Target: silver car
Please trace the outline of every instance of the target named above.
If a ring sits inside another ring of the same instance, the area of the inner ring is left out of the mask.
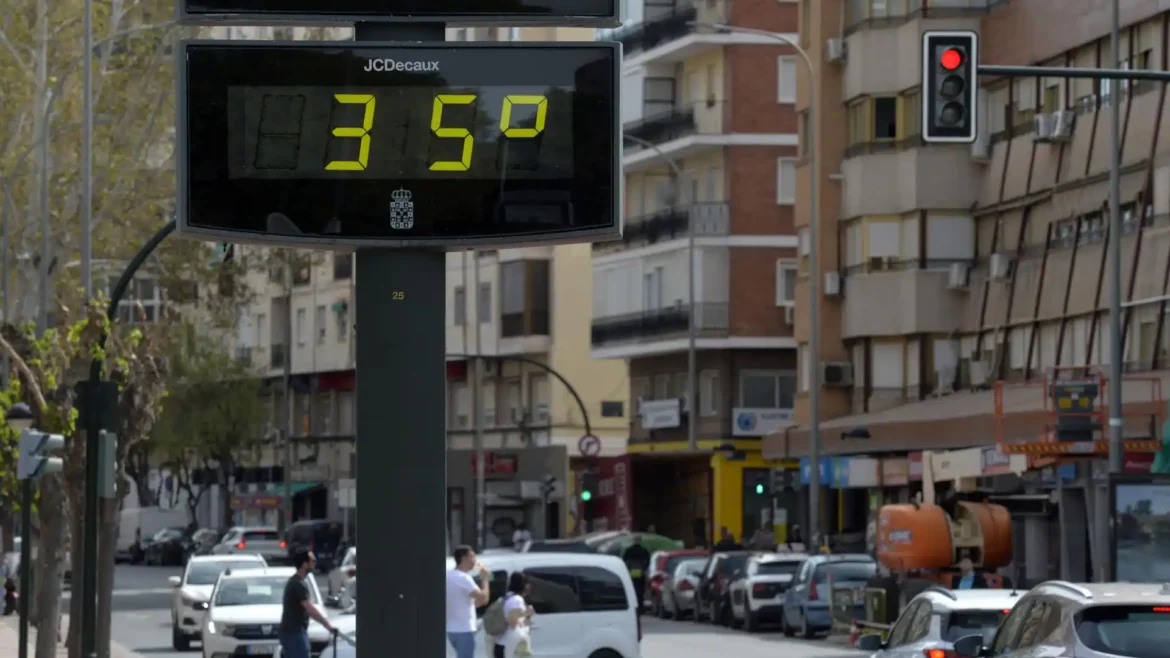
[[[1028,658],[1045,657],[1078,658],[1164,658],[1170,655],[1170,584],[1114,583],[1077,584],[1061,581],[1049,581],[1036,586],[1021,598],[990,640],[976,633],[954,641],[954,654],[964,658]]]
[[[667,574],[660,587],[659,607],[661,616],[680,620],[690,614],[694,614],[695,602],[695,593],[704,568],[709,558],[704,556],[688,557],[678,564],[671,573]]]
[[[976,635],[989,641],[1001,621],[1023,597],[1019,591],[1002,589],[983,589],[954,591],[935,585],[928,588],[912,599],[905,607],[883,642],[879,635],[864,635],[857,642],[858,649],[874,652],[873,658],[914,658],[952,656],[953,643],[960,638]]]

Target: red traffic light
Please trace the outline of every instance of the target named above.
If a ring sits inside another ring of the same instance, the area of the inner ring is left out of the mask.
[[[963,64],[964,58],[963,53],[957,49],[953,48],[949,48],[943,52],[940,58],[940,63],[943,68],[948,71],[953,71],[958,68]]]

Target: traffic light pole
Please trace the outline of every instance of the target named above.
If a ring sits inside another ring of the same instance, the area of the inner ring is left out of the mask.
[[[32,478],[21,481],[21,538],[19,577],[20,584],[19,593],[19,641],[18,658],[28,658],[30,602],[33,590],[32,583],[31,547],[32,543],[31,529],[32,517],[31,511],[33,499],[33,485]]]

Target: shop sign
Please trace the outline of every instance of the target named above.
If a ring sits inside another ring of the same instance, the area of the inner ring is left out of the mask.
[[[518,455],[511,453],[499,453],[488,451],[485,455],[485,462],[484,466],[485,476],[491,478],[513,478],[518,472]],[[477,462],[475,453],[471,454],[471,474],[477,473]]]
[[[910,452],[907,459],[908,465],[909,481],[921,481],[923,478],[923,451]]]
[[[881,477],[883,486],[903,486],[908,484],[910,480],[910,463],[907,458],[897,457],[886,458],[881,461]]]
[[[681,424],[681,398],[642,401],[639,406],[639,413],[643,429],[650,430],[657,429],[678,428]]]
[[[827,457],[820,457],[820,484],[823,486],[831,485],[834,480],[834,459]],[[811,470],[811,462],[809,458],[803,457],[800,461],[801,483],[807,486],[810,482]]]
[[[880,482],[880,460],[866,457],[850,457],[841,459],[836,468],[840,488],[863,488],[879,486]]]
[[[742,436],[759,437],[766,436],[792,424],[793,420],[793,411],[789,409],[742,408],[733,408],[732,436]]]
[[[237,494],[232,496],[232,508],[237,510],[252,509],[262,510],[273,509],[278,509],[281,507],[282,497],[276,494],[260,493],[254,494]]]

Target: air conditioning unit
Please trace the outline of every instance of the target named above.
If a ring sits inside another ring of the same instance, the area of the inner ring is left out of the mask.
[[[842,284],[840,272],[833,271],[824,273],[823,296],[830,298],[837,298],[842,296]]]
[[[989,258],[989,278],[992,280],[1003,280],[1007,279],[1010,273],[1012,261],[1010,257],[1001,253],[992,253]]]
[[[1034,120],[1033,140],[1037,142],[1050,142],[1054,129],[1055,123],[1054,114],[1043,113],[1035,115]]]
[[[848,362],[826,362],[821,364],[821,382],[824,387],[851,387],[853,384],[853,373],[852,364]]]
[[[826,54],[829,61],[835,63],[841,63],[847,60],[847,45],[844,39],[839,37],[831,38],[826,41]]]
[[[1053,119],[1050,137],[1051,141],[1058,141],[1063,142],[1067,141],[1071,138],[1075,124],[1076,113],[1070,110],[1060,110],[1052,114]]]
[[[977,133],[976,139],[971,145],[971,158],[978,162],[988,162],[990,158],[990,138],[988,133],[984,132]]]
[[[969,281],[969,267],[967,263],[961,262],[951,263],[949,273],[948,288],[954,290],[963,290],[967,288]]]
[[[784,309],[784,320],[787,325],[793,325],[795,320],[795,306],[785,306]]]

